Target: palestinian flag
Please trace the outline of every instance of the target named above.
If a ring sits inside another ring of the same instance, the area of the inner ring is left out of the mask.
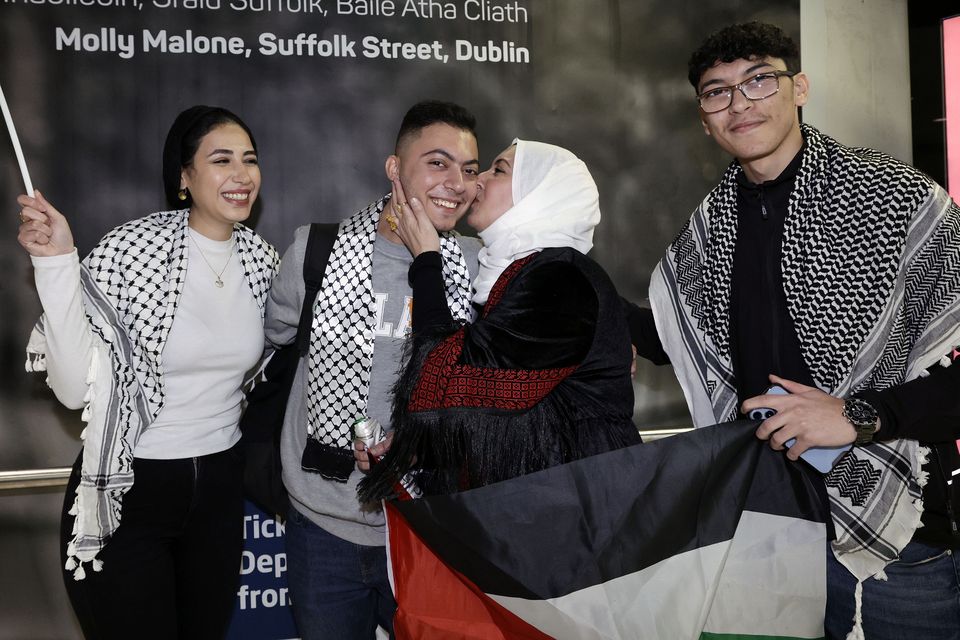
[[[803,463],[793,463],[754,437],[756,422],[739,421],[702,429],[644,445],[618,450],[459,494],[388,503],[389,555],[398,608],[394,623],[397,639],[439,638],[729,639],[822,638],[825,601],[826,511],[817,486],[823,481]]]

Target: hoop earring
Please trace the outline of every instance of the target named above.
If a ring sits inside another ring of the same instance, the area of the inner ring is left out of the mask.
[[[186,201],[186,200],[188,196],[188,192],[187,188],[183,188],[178,191],[178,192],[177,196],[180,201]]]

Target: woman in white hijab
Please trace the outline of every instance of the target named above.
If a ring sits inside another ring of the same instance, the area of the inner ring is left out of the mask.
[[[405,200],[400,183],[394,183],[394,209],[388,219],[416,258],[409,272],[414,294],[412,351],[396,389],[393,420],[396,431],[389,450],[360,487],[363,502],[392,495],[396,480],[415,468],[416,483],[425,494],[449,493],[492,483],[641,441],[632,422],[631,343],[619,296],[603,269],[584,254],[591,249],[593,232],[600,219],[597,188],[584,163],[568,150],[544,143],[515,140],[478,179],[478,194],[467,219],[483,241],[474,298],[478,316],[470,325],[455,327],[445,304],[438,239],[419,202]],[[366,468],[366,455],[358,450],[357,461]]]

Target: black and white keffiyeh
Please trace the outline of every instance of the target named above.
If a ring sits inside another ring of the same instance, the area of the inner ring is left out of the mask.
[[[379,217],[390,196],[386,196],[342,222],[327,265],[322,286],[314,305],[314,317],[311,332],[307,378],[307,442],[302,459],[302,468],[339,482],[346,482],[354,466],[352,451],[352,423],[365,415],[373,357],[376,308],[372,287],[372,261]],[[469,271],[455,232],[440,233],[446,298],[455,321],[465,322],[468,318],[470,285]]]
[[[783,238],[783,287],[804,357],[818,388],[841,398],[864,388],[882,389],[915,378],[960,342],[960,209],[939,186],[918,171],[875,150],[847,148],[809,126],[801,126],[806,146],[788,209]],[[728,312],[736,231],[737,175],[742,169],[735,161],[671,244],[652,277],[650,295],[659,334],[678,376],[697,427],[736,418],[737,396],[730,357]],[[833,546],[837,557],[861,581],[881,573],[909,541],[920,522],[925,450],[912,440],[897,440],[855,447],[825,479],[837,536]]]
[[[73,536],[67,548],[67,570],[73,570],[76,579],[84,578],[83,562],[92,561],[96,571],[102,566],[96,557],[120,524],[122,499],[134,482],[132,466],[135,448],[141,432],[152,423],[164,405],[162,351],[174,319],[187,268],[188,210],[157,212],[111,230],[81,263],[81,284],[84,307],[94,335],[94,355],[89,367],[83,419],[88,423],[82,435],[84,445],[79,488],[71,512],[74,517]],[[279,256],[273,247],[247,227],[236,224],[233,235],[246,278],[262,314],[270,285],[279,265]],[[27,350],[27,371],[46,371],[46,344],[43,317],[32,331]]]

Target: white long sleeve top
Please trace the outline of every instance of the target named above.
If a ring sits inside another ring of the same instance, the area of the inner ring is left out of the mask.
[[[238,424],[242,406],[242,384],[248,371],[255,366],[263,350],[263,325],[259,309],[243,273],[243,267],[231,240],[218,243],[190,230],[185,281],[162,355],[165,393],[164,405],[154,422],[143,431],[134,451],[135,457],[161,459],[193,457],[226,450],[240,439]],[[83,307],[78,253],[45,258],[33,257],[36,285],[45,314],[48,382],[59,400],[69,408],[82,408],[87,390],[87,375],[98,339],[92,331]],[[216,274],[225,264],[222,288],[215,286]]]

